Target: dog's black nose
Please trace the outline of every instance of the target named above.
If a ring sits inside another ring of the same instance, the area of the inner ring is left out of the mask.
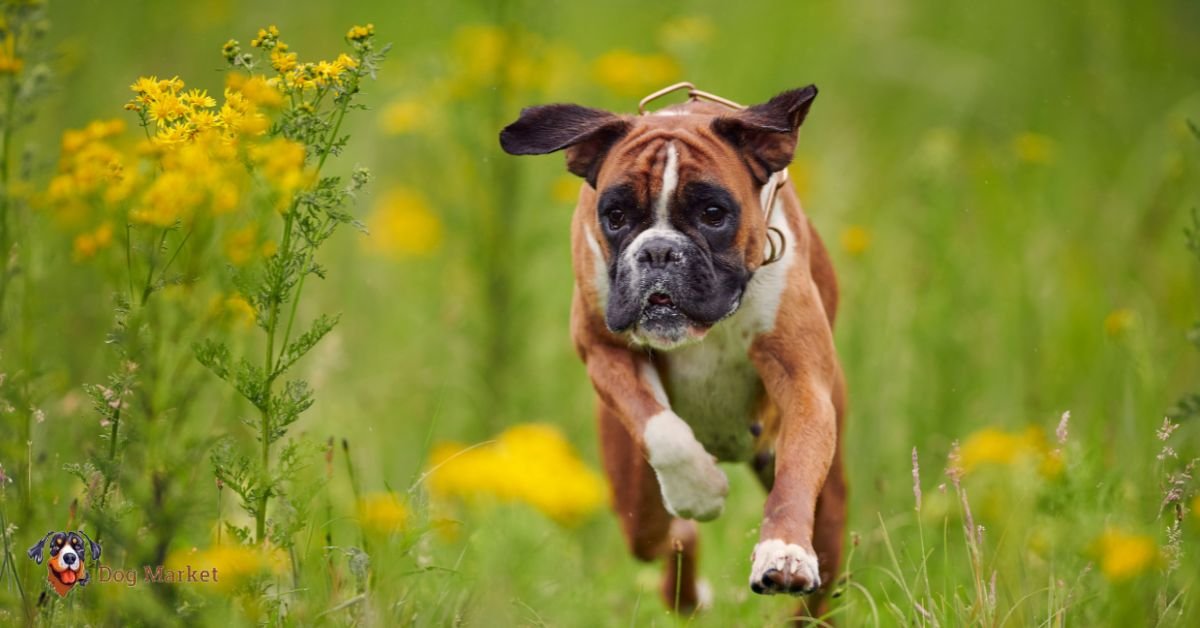
[[[68,553],[63,556],[63,562],[68,565],[72,565],[77,561],[77,557],[74,553]]]
[[[643,266],[654,269],[661,269],[673,264],[677,264],[683,262],[683,257],[676,244],[669,240],[663,239],[654,239],[645,243],[637,255],[637,261]]]

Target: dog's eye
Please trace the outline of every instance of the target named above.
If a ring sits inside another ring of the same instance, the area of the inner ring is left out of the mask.
[[[724,208],[717,206],[710,206],[701,211],[700,218],[703,223],[714,228],[721,227],[725,222],[727,212]]]
[[[617,209],[613,209],[608,212],[606,216],[608,227],[611,231],[616,231],[622,228],[626,223],[626,217],[624,211]]]

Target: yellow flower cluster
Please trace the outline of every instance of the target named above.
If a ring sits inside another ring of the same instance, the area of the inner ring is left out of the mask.
[[[390,493],[383,493],[369,494],[360,499],[357,506],[358,520],[363,529],[369,533],[377,535],[385,535],[401,531],[405,528],[409,517],[409,512],[406,504],[394,494]]]
[[[163,227],[192,221],[197,215],[222,215],[238,210],[253,181],[246,166],[253,166],[275,193],[278,210],[286,210],[295,194],[312,183],[312,171],[305,166],[305,145],[282,138],[262,139],[271,123],[268,113],[284,104],[284,96],[271,81],[261,75],[230,74],[221,103],[201,89],[187,89],[180,78],[141,77],[130,87],[135,95],[125,108],[137,113],[150,138],[138,144],[119,141],[126,125],[118,120],[92,122],[86,128],[64,132],[58,174],[51,180],[44,199],[60,226],[74,233],[74,256],[79,261],[93,256],[113,242],[113,224],[125,222]],[[227,242],[231,260],[241,266],[253,258],[253,251],[269,256],[271,246],[231,235]]]
[[[679,78],[682,70],[672,56],[660,53],[642,55],[623,49],[617,49],[604,54],[596,60],[593,66],[593,74],[596,81],[620,96],[636,98],[667,85]]]
[[[1140,534],[1136,534],[1110,527],[1103,532],[1094,543],[1093,549],[1099,560],[1101,571],[1107,579],[1113,582],[1124,582],[1144,572],[1155,564],[1159,558],[1158,549],[1152,537]]]
[[[0,42],[0,75],[15,75],[21,72],[25,62],[17,55],[14,34],[10,31],[5,34],[2,42]]]
[[[375,29],[374,24],[369,23],[364,26],[357,25],[350,28],[346,35],[346,39],[355,42],[360,42],[368,39],[374,35]]]
[[[959,450],[959,460],[963,472],[969,473],[985,465],[1011,465],[1033,461],[1042,475],[1049,478],[1057,477],[1063,470],[1062,452],[1051,447],[1043,430],[1035,425],[1020,432],[1010,432],[995,428],[985,428],[972,434],[964,441]]]
[[[1129,330],[1133,325],[1135,321],[1135,314],[1131,309],[1125,308],[1120,308],[1113,311],[1106,316],[1103,323],[1105,333],[1110,337],[1119,337]]]
[[[126,180],[124,157],[111,143],[111,139],[124,131],[125,125],[121,120],[93,121],[83,129],[65,131],[62,140],[62,153],[59,166],[59,174],[51,180],[47,192],[49,200],[61,206],[61,210],[57,216],[59,223],[69,226],[77,226],[87,212],[84,200],[99,200],[109,204],[120,201],[126,192],[116,185]]]
[[[1012,139],[1012,149],[1017,158],[1027,163],[1042,165],[1050,164],[1056,159],[1057,145],[1053,139],[1041,134],[1030,132],[1024,132]]]
[[[275,138],[263,144],[252,146],[249,151],[251,162],[255,164],[265,179],[277,193],[276,209],[281,212],[286,211],[295,193],[311,184],[315,175],[314,171],[305,169],[306,149],[304,145],[284,138]]]
[[[437,446],[431,454],[429,484],[431,495],[438,499],[457,498],[467,501],[478,502],[487,498],[526,503],[558,522],[565,524],[577,523],[607,503],[608,496],[605,481],[580,460],[562,434],[554,427],[538,424],[525,424],[512,427],[501,434],[496,441],[473,447],[450,443]]]
[[[349,71],[356,69],[359,65],[357,61],[345,53],[340,54],[335,60],[300,63],[296,53],[290,51],[289,45],[280,39],[280,31],[273,25],[258,31],[257,37],[251,40],[251,46],[268,52],[271,67],[280,75],[269,80],[272,85],[279,85],[290,91],[294,90],[321,89],[335,86],[343,87]],[[354,42],[363,42],[375,34],[373,24],[366,27],[353,27],[347,37]],[[223,54],[228,58],[236,54],[237,46],[236,41],[229,41],[223,49]]]
[[[177,77],[161,80],[153,76],[140,78],[130,87],[136,96],[126,105],[127,109],[137,112],[145,124],[153,123],[155,130],[153,142],[160,146],[215,138],[227,143],[235,143],[240,136],[259,136],[269,128],[269,120],[260,107],[274,108],[282,104],[282,95],[262,77],[248,77],[232,74],[224,93],[225,102],[218,109],[216,101],[204,90],[195,89],[184,91],[184,82]]]
[[[865,253],[870,247],[872,240],[871,234],[865,227],[858,225],[850,225],[844,229],[841,234],[840,239],[843,250],[852,256],[859,256]]]
[[[427,255],[437,250],[443,240],[443,229],[441,221],[431,208],[425,197],[417,190],[404,187],[397,187],[388,191],[375,206],[366,221],[370,234],[364,238],[364,244],[368,251],[392,258],[401,258]]]
[[[193,547],[189,550],[175,552],[168,556],[165,567],[170,570],[187,570],[190,566],[194,571],[207,570],[215,570],[216,579],[198,585],[223,593],[231,591],[239,585],[256,576],[269,573],[279,574],[285,572],[290,560],[287,554],[281,549],[232,544],[225,544],[202,550]]]
[[[250,223],[244,226],[230,230],[225,235],[222,242],[225,255],[234,266],[244,266],[259,257],[265,258],[275,254],[278,245],[272,240],[264,239],[260,236],[260,230],[258,224]]]

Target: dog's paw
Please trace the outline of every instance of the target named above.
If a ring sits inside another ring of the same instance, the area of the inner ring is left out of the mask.
[[[650,463],[658,478],[665,507],[674,516],[701,521],[715,520],[721,513],[728,490],[728,479],[718,467],[715,460],[695,438],[691,428],[677,416],[667,411],[653,417],[647,425],[644,436]]]
[[[683,464],[655,469],[661,487],[664,504],[670,513],[681,518],[708,521],[719,517],[723,510],[724,501],[728,491],[728,480],[709,455],[705,452],[703,456]]]
[[[777,539],[770,539],[757,543],[751,556],[752,565],[750,577],[750,586],[755,593],[767,595],[781,593],[796,595],[812,593],[821,586],[817,558],[814,553],[798,545],[787,543]]]

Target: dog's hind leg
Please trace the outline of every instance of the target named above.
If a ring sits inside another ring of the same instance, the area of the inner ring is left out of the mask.
[[[666,562],[662,593],[668,608],[676,608],[677,598],[679,612],[690,612],[700,602],[695,578],[697,545],[697,532],[694,522],[672,518],[663,504],[660,487],[654,472],[643,454],[613,410],[601,402],[598,406],[598,421],[604,467],[611,483],[613,506],[631,553],[639,560],[648,562],[663,558]]]

